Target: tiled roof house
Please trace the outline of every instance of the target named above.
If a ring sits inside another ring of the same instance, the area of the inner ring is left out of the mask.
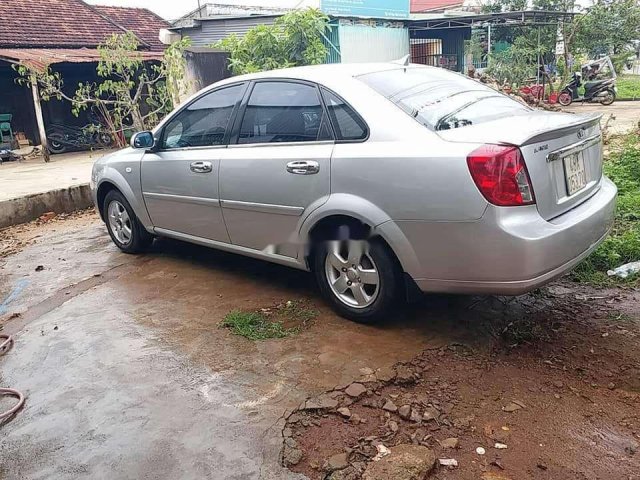
[[[65,69],[65,76],[70,74],[73,82],[90,80],[91,71],[95,77],[95,67],[88,65],[98,61],[100,57],[97,47],[113,34],[119,34],[129,31],[133,32],[139,40],[139,55],[145,60],[161,60],[165,46],[159,40],[160,30],[170,26],[167,22],[146,9],[91,6],[81,0],[0,0],[0,114],[12,114],[12,129],[24,132],[31,141],[38,143],[44,134],[46,119],[58,122],[60,107],[57,112],[46,101],[40,109],[40,102],[33,103],[38,97],[36,88],[33,93],[15,82],[16,74],[11,65],[21,64],[40,69],[49,66]]]

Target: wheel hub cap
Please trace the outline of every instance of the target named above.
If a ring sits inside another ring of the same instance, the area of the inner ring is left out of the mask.
[[[380,281],[377,267],[368,250],[368,244],[364,241],[349,240],[342,242],[338,241],[330,242],[325,264],[325,271],[327,280],[332,291],[337,298],[346,305],[356,308],[364,308],[370,306],[377,298],[379,291]]]
[[[123,245],[128,245],[132,239],[132,226],[131,221],[126,209],[123,204],[116,200],[114,200],[109,204],[108,211],[108,219],[110,228],[112,233],[118,242]]]

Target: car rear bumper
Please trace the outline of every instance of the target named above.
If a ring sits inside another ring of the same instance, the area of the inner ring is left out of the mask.
[[[539,215],[535,206],[503,208],[490,206],[480,220],[473,222],[395,222],[414,249],[417,264],[405,269],[411,276],[422,291],[429,292],[517,295],[530,291],[543,285],[571,270],[594,250],[606,237],[613,224],[617,192],[616,186],[604,176],[600,188],[593,196],[572,210],[550,221],[546,221]]]

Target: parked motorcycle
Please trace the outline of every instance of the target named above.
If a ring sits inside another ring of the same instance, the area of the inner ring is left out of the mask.
[[[615,100],[617,95],[616,78],[616,72],[608,56],[582,66],[581,73],[577,72],[573,73],[571,81],[564,87],[558,96],[558,103],[566,107],[575,101],[593,103],[600,103],[603,105],[611,105]],[[585,91],[583,96],[579,94],[578,89],[584,85]]]
[[[58,154],[73,150],[80,150],[90,148],[108,148],[114,145],[114,140],[110,133],[104,131],[101,126],[89,125],[82,127],[69,126],[61,124],[50,124],[47,130],[47,135],[48,147],[51,153]]]

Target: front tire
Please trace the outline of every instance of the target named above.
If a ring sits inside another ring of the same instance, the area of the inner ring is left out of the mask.
[[[103,205],[103,210],[105,217],[105,222],[110,236],[115,245],[121,250],[126,253],[138,253],[143,251],[150,246],[153,240],[153,236],[148,233],[135,214],[125,197],[118,190],[111,190],[106,196]]]
[[[563,91],[559,94],[558,99],[558,103],[563,106],[570,106],[573,100],[571,93],[567,91]]]
[[[321,293],[337,313],[346,318],[360,323],[369,324],[382,320],[391,313],[400,295],[403,283],[402,273],[395,258],[386,245],[375,239],[370,241],[360,240],[350,240],[325,242],[319,245],[314,255],[314,271]]]

